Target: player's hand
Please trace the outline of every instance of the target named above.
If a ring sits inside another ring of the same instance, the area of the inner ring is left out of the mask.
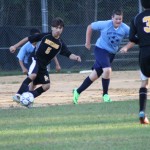
[[[9,49],[11,53],[14,53],[16,51],[16,47],[15,46],[11,46]]]
[[[127,53],[128,49],[126,47],[122,47],[120,50],[121,53]]]
[[[85,43],[85,47],[89,50],[91,49],[91,44]]]
[[[56,72],[59,72],[61,69],[60,65],[56,65]]]
[[[27,74],[28,72],[29,71],[25,68],[22,70],[23,74]]]
[[[76,56],[76,60],[79,62],[81,62],[81,60],[80,56]]]

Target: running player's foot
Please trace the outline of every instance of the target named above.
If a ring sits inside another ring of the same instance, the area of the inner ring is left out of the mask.
[[[20,99],[21,95],[19,94],[15,94],[12,98],[14,102],[20,103]]]
[[[73,102],[74,104],[78,104],[78,99],[80,95],[77,91],[77,89],[73,89]]]
[[[141,124],[149,124],[149,121],[147,117],[143,111],[142,110],[139,114],[139,119]]]
[[[104,102],[112,102],[112,101],[109,96],[108,94],[104,94],[106,95],[102,95],[104,96],[102,97]]]

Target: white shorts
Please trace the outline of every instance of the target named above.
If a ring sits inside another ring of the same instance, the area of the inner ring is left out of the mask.
[[[141,80],[147,80],[149,78],[147,77],[140,71]]]

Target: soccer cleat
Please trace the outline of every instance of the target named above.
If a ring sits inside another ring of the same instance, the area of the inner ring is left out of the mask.
[[[78,99],[80,95],[77,91],[77,89],[73,89],[73,102],[74,104],[78,104]]]
[[[15,94],[12,98],[14,102],[20,103],[20,99],[21,95],[19,94]]]
[[[141,124],[149,124],[149,120],[148,119],[146,115],[145,117],[145,114],[142,110],[139,114],[139,119]]]
[[[102,95],[104,96],[102,97],[104,102],[112,102],[112,101],[109,96],[108,94],[104,94],[106,95]]]

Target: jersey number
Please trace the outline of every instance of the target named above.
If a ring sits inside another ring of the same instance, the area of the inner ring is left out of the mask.
[[[48,47],[45,52],[47,54],[49,54],[52,49],[51,47]]]
[[[143,18],[143,22],[146,23],[146,27],[144,27],[144,31],[147,33],[150,33],[150,16],[145,17]]]

